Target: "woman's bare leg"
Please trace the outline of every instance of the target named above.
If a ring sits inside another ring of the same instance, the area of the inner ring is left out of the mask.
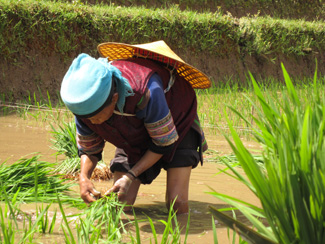
[[[191,166],[187,167],[171,168],[167,170],[167,177],[166,200],[166,205],[168,209],[173,201],[175,200],[174,206],[173,207],[176,212],[177,210],[177,214],[181,214],[188,213],[189,209],[188,203],[189,187],[190,176],[192,168]]]

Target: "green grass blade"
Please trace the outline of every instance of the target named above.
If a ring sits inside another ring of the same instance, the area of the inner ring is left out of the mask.
[[[74,237],[72,233],[72,231],[69,226],[69,224],[66,217],[63,207],[58,195],[57,194],[57,198],[60,210],[65,224],[65,228],[68,230],[69,236],[66,234],[65,233],[66,237],[70,237],[71,242],[70,240],[69,242],[73,244],[77,244],[77,242],[76,242]]]
[[[275,244],[277,243],[273,241],[262,235],[238,221],[223,213],[219,211],[214,207],[213,206],[209,206],[209,208],[214,217],[215,217],[224,223],[230,228],[237,232],[240,236],[246,240],[250,241],[251,243],[260,244]]]

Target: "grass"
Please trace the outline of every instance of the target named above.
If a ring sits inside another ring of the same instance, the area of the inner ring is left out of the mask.
[[[7,165],[3,162],[0,166],[0,186],[1,192],[5,192],[5,195],[1,194],[0,201],[4,201],[6,196],[10,200],[18,198],[22,201],[27,202],[51,202],[55,200],[57,195],[60,197],[62,202],[80,206],[81,201],[76,199],[71,198],[70,190],[72,184],[63,179],[61,175],[56,174],[52,174],[55,164],[38,160],[40,156],[34,156],[31,158],[23,158],[11,165]]]
[[[148,8],[168,8],[172,5],[176,4],[183,10],[189,10],[201,12],[213,12],[217,11],[230,12],[237,17],[249,15],[253,15],[257,13],[261,15],[268,15],[280,18],[299,18],[313,20],[323,18],[324,8],[322,1],[304,1],[284,0],[275,2],[266,0],[221,0],[217,1],[199,0],[163,0],[154,2],[147,0],[116,0],[112,1],[102,0],[90,0],[86,1],[80,0],[80,2],[85,2],[93,4],[97,4],[101,3],[112,4],[119,6],[144,6]]]
[[[213,134],[225,134],[230,135],[230,128],[225,117],[224,111],[226,111],[229,120],[231,120],[233,128],[235,128],[239,135],[249,140],[253,139],[252,134],[253,130],[249,124],[255,124],[252,115],[256,117],[259,107],[255,107],[252,103],[256,103],[258,99],[255,94],[254,88],[248,80],[244,84],[243,86],[238,86],[237,82],[233,82],[230,81],[206,90],[197,90],[198,106],[198,113],[201,124],[204,128],[208,128]],[[263,94],[269,96],[271,100],[274,99],[280,101],[274,106],[280,106],[285,98],[283,95],[283,91],[285,91],[285,84],[271,78],[272,79],[260,80],[259,83]],[[312,98],[314,89],[313,85],[313,78],[303,80],[297,79],[293,80],[298,97],[305,97],[307,100]],[[324,89],[325,77],[319,76],[317,79],[316,89]],[[243,120],[234,113],[232,111],[235,110],[240,111],[241,115],[247,119]]]
[[[294,243],[323,243],[325,239],[324,233],[325,211],[324,200],[325,192],[323,187],[324,183],[324,164],[322,155],[324,154],[324,122],[325,100],[319,89],[319,84],[316,73],[313,81],[311,97],[300,96],[283,66],[283,72],[286,84],[286,88],[277,99],[262,92],[255,79],[251,76],[258,104],[248,98],[248,100],[256,109],[257,113],[253,118],[255,126],[236,109],[231,108],[241,119],[246,121],[254,131],[253,133],[257,140],[264,146],[263,155],[264,168],[261,168],[250,152],[246,149],[234,128],[232,121],[228,119],[232,139],[226,137],[237,158],[244,170],[248,180],[229,164],[225,162],[234,174],[236,178],[248,187],[261,201],[262,208],[254,206],[233,197],[219,194],[213,190],[211,194],[227,202],[238,209],[248,218],[259,233],[270,240],[281,244]],[[264,225],[263,219],[267,219],[267,226]]]
[[[1,55],[9,61],[13,59],[18,52],[26,51],[35,45],[46,54],[53,52],[60,53],[65,57],[69,57],[72,52],[78,52],[84,48],[93,52],[98,43],[113,40],[117,42],[136,43],[143,43],[153,41],[152,37],[165,40],[175,49],[185,50],[189,49],[199,53],[203,51],[211,55],[226,56],[230,54],[238,54],[242,55],[249,54],[266,55],[272,53],[292,54],[297,55],[306,55],[306,50],[314,52],[321,52],[325,46],[323,37],[325,29],[322,21],[286,20],[255,16],[236,19],[229,15],[224,15],[220,12],[208,13],[199,13],[192,11],[182,11],[175,5],[167,9],[158,9],[150,10],[144,7],[128,7],[109,5],[88,5],[76,2],[72,3],[56,1],[38,1],[24,0],[20,1],[0,0],[1,15],[0,20],[4,24],[0,25],[2,42],[0,44]]]
[[[62,218],[60,229],[62,230],[65,243],[135,243],[139,244],[143,241],[140,236],[140,232],[139,221],[134,213],[134,222],[127,218],[123,218],[124,214],[123,209],[124,205],[118,202],[116,194],[101,199],[92,204],[81,213],[67,216],[64,206],[57,194],[57,201]],[[58,233],[54,231],[54,227],[58,225],[57,211],[55,211],[53,217],[49,218],[49,209],[52,204],[43,205],[36,209],[36,217],[34,221],[30,215],[20,210],[18,201],[11,201],[6,197],[4,204],[0,205],[0,243],[32,243],[34,239],[41,240],[43,235],[57,235]],[[158,220],[165,225],[165,230],[161,237],[161,243],[181,243],[181,229],[177,221],[176,215],[171,206],[167,220]],[[153,221],[148,217],[153,234],[152,240],[156,243],[159,242]],[[135,233],[128,231],[126,226],[131,224],[135,226]],[[17,220],[18,214],[24,217],[22,226]],[[184,240],[185,244],[188,235],[189,225],[187,225]],[[129,241],[125,241],[126,237]]]
[[[134,6],[130,7],[102,4],[92,5],[84,4],[79,1],[69,2],[65,1],[27,0],[16,1],[10,0],[0,0],[0,54],[4,65],[2,77],[6,83],[1,87],[0,92],[12,95],[13,99],[17,100],[24,96],[28,96],[28,90],[32,93],[41,88],[44,98],[48,89],[52,98],[56,98],[60,82],[67,66],[78,53],[85,52],[95,57],[99,56],[96,48],[99,43],[111,41],[128,43],[132,44],[163,40],[184,59],[189,61],[196,67],[209,75],[214,82],[220,82],[220,74],[229,73],[241,76],[239,67],[245,67],[267,75],[273,63],[278,64],[280,60],[286,60],[295,67],[300,66],[304,63],[314,67],[314,58],[321,60],[325,47],[324,35],[325,31],[324,20],[306,21],[302,19],[282,19],[256,15],[237,18],[221,11],[207,12],[199,12],[187,10],[182,10],[176,5],[165,8],[149,9],[143,6],[139,7]],[[225,60],[236,60],[232,69],[216,69],[199,60],[206,60],[206,56],[210,57],[208,63],[221,62]],[[30,72],[22,73],[23,68],[26,63],[41,69],[37,74]],[[20,86],[12,86],[12,82],[18,82],[12,74],[26,78],[29,82],[21,82]],[[309,70],[299,70],[301,76],[307,74]],[[22,59],[21,53],[25,54]],[[272,71],[272,75],[277,75]]]

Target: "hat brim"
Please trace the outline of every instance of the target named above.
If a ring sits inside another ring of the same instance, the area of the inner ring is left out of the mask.
[[[176,69],[179,75],[189,82],[193,88],[198,89],[203,89],[211,87],[211,82],[209,78],[203,73],[194,67],[186,63],[170,49],[168,45],[163,41],[156,41],[158,42],[146,43],[144,44],[132,45],[121,43],[110,42],[99,44],[97,48],[101,56],[106,58],[110,61],[122,59],[127,59],[137,57],[141,58],[145,58],[155,60],[164,63],[167,67]]]

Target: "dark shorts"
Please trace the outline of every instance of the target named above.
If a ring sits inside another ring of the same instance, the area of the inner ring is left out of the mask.
[[[190,129],[182,141],[178,146],[176,150],[173,158],[171,162],[167,162],[162,159],[155,164],[140,175],[138,177],[142,184],[150,184],[159,174],[162,168],[166,170],[170,168],[185,167],[191,166],[193,168],[197,167],[200,160],[200,154],[198,150],[200,143],[200,135],[194,129]],[[127,172],[130,168],[131,165],[129,165],[127,160],[127,156],[123,150],[119,148],[116,149],[115,157],[110,164],[110,169],[113,173],[116,171],[123,172]]]

